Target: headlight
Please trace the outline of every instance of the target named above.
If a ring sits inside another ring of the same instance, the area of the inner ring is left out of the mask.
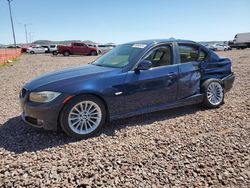
[[[29,100],[34,102],[45,103],[49,102],[53,100],[61,94],[62,93],[57,92],[47,91],[44,91],[40,92],[31,92],[29,96]]]

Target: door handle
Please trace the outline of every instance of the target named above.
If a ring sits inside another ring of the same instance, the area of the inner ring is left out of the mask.
[[[167,76],[171,78],[172,78],[177,74],[174,72],[170,72],[172,73],[168,73]]]

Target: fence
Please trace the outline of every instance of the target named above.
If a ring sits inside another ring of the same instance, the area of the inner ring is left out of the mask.
[[[0,65],[7,63],[8,60],[10,60],[14,59],[20,55],[21,53],[21,49],[0,49]]]

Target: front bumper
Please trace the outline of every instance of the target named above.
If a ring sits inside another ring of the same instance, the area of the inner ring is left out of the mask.
[[[233,86],[234,80],[235,80],[235,76],[234,73],[231,73],[231,74],[227,76],[222,79],[224,87],[224,91],[226,92],[230,91]]]
[[[47,130],[57,130],[58,124],[58,117],[63,106],[63,101],[67,96],[63,94],[62,94],[52,101],[48,103],[38,103],[32,102],[28,100],[29,93],[28,91],[24,97],[20,97],[20,102],[22,111],[22,115],[21,115],[24,122],[32,126],[46,129]]]

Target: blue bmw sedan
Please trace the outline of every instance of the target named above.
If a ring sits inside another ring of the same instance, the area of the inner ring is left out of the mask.
[[[120,45],[90,64],[49,73],[36,78],[24,85],[20,92],[20,99],[22,110],[22,119],[27,123],[33,126],[50,130],[57,130],[59,126],[70,136],[78,138],[86,138],[96,133],[109,120],[128,117],[150,112],[194,104],[202,104],[206,107],[211,108],[216,108],[224,103],[224,94],[232,88],[234,80],[234,75],[231,68],[231,60],[227,58],[221,58],[212,51],[201,45],[191,41],[183,40],[148,40],[132,42]]]

